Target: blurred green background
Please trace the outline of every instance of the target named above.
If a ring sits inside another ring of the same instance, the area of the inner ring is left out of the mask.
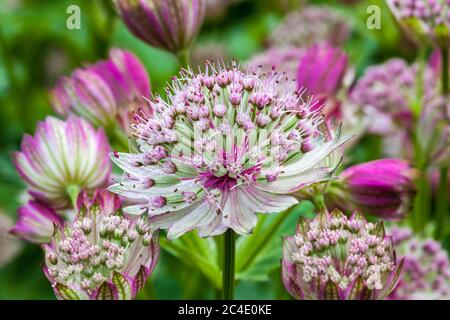
[[[0,210],[15,219],[15,211],[23,201],[25,187],[14,170],[10,160],[10,152],[18,149],[23,133],[33,133],[36,123],[52,112],[49,103],[47,90],[53,86],[57,78],[86,63],[105,58],[110,47],[122,47],[134,52],[144,63],[151,77],[153,92],[163,93],[164,84],[178,71],[178,61],[171,54],[149,47],[132,36],[117,17],[109,0],[0,0]],[[296,7],[299,0],[236,0],[222,14],[208,19],[197,42],[198,46],[219,45],[226,48],[228,56],[244,61],[256,53],[264,50],[267,37],[291,7]],[[402,56],[409,60],[414,58],[416,50],[404,44],[382,0],[365,1],[361,0],[354,5],[343,4],[344,1],[309,1],[314,4],[320,3],[332,6],[347,16],[353,27],[352,37],[345,46],[358,75],[368,66],[392,56]],[[266,253],[255,265],[249,274],[242,275],[235,294],[238,299],[285,299],[289,296],[284,291],[280,279],[281,236],[293,233],[294,223],[299,215],[311,214],[312,206],[306,203],[301,206],[286,220]],[[52,290],[42,272],[42,253],[40,247],[23,243],[20,252],[14,260],[0,267],[0,299],[55,299]],[[214,294],[201,274],[192,266],[181,264],[169,253],[163,252],[159,263],[147,286],[138,298],[176,299],[183,298],[213,298]],[[358,162],[378,158],[377,143],[373,138],[362,143],[351,155],[350,162]],[[367,7],[372,4],[380,5],[382,15],[382,30],[370,30],[366,28]],[[77,4],[81,10],[81,30],[70,30],[66,29],[67,6]]]

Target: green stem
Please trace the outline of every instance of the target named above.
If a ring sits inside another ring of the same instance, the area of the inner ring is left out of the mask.
[[[449,205],[448,200],[448,169],[447,165],[440,168],[440,180],[438,189],[437,193],[436,214],[436,232],[435,236],[439,238],[443,236],[445,232],[447,227],[446,223],[447,219]],[[442,93],[446,98],[449,93],[449,48],[446,47],[441,49],[441,56],[442,64],[441,68],[442,74]]]
[[[322,193],[318,193],[314,198],[314,204],[319,212],[323,212],[321,211],[327,212],[327,208],[326,208],[324,196]]]
[[[190,51],[191,50],[187,49],[183,51],[182,51],[177,54],[177,56],[180,62],[180,69],[185,68],[187,68],[190,64]]]
[[[235,270],[235,254],[236,248],[235,233],[232,229],[228,229],[225,234],[224,240],[223,261],[222,287],[222,300],[232,300],[234,296]]]
[[[77,202],[78,196],[80,192],[80,188],[76,185],[71,185],[69,186],[68,186],[66,191],[69,196],[71,200],[72,205],[75,210],[77,210]]]
[[[426,168],[424,168],[421,175],[416,182],[417,186],[417,194],[415,202],[415,207],[413,223],[413,227],[415,231],[420,232],[424,230],[429,218],[429,214],[431,206],[431,194],[428,181],[428,176]]]
[[[442,63],[441,70],[442,74],[441,75],[442,79],[441,83],[442,87],[442,93],[444,96],[448,95],[449,91],[449,49],[446,47],[441,49],[441,57]]]
[[[437,202],[436,206],[437,210],[436,216],[436,220],[435,239],[442,239],[445,235],[448,225],[448,208],[449,210],[448,197],[449,190],[448,183],[448,167],[444,167],[440,169],[440,175],[438,191],[437,196]]]

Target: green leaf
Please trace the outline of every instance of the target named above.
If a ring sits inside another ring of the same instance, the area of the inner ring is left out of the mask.
[[[216,289],[221,289],[221,271],[217,263],[216,253],[213,248],[214,239],[201,239],[196,235],[188,234],[189,240],[186,240],[185,236],[175,240],[169,241],[165,238],[161,238],[160,245],[163,249],[179,259],[181,262],[194,267],[201,271]],[[189,238],[193,236],[197,237],[197,239]],[[211,244],[204,243],[212,241]]]
[[[284,212],[271,215],[259,215],[259,219],[258,224],[251,235],[242,237],[238,240],[236,268],[237,274],[237,279],[241,280],[262,281],[267,281],[269,274],[280,266],[280,262],[282,255],[282,237],[288,235],[294,234],[299,216],[308,216],[313,215],[314,207],[310,202],[305,201],[300,204]]]

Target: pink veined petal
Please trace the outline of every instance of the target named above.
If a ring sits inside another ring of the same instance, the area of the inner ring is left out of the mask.
[[[211,207],[208,203],[204,202],[197,206],[194,210],[189,210],[187,214],[170,226],[168,230],[168,239],[174,239],[189,231],[190,231],[198,227],[201,227],[209,224],[214,217],[215,209]]]
[[[225,206],[223,209],[223,214],[222,221],[225,226],[232,229],[239,234],[247,234],[253,229],[256,224],[257,220],[256,213],[251,210],[252,203],[248,203],[246,198],[243,192],[238,187],[233,190],[228,192],[226,196],[226,201]]]

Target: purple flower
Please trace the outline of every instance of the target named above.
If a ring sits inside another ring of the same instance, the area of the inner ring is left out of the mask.
[[[123,130],[127,130],[129,117],[132,112],[147,105],[146,98],[150,97],[151,90],[149,78],[144,67],[137,57],[130,52],[118,49],[111,49],[109,59],[100,61],[95,64],[74,71],[70,77],[60,79],[57,85],[50,93],[53,108],[61,115],[74,114],[84,117],[96,126],[102,126],[111,131],[119,123]]]
[[[351,211],[357,209],[370,214],[386,219],[393,219],[395,220],[403,218],[410,210],[415,193],[414,179],[417,177],[417,171],[410,167],[407,161],[399,159],[381,159],[349,167],[339,175],[340,181],[336,183],[339,185],[337,195],[339,206]]]
[[[395,287],[401,272],[403,261],[397,264],[391,238],[385,235],[383,223],[376,224],[368,223],[360,214],[356,213],[349,219],[337,209],[330,214],[323,212],[317,215],[314,220],[301,219],[294,237],[285,237],[283,247],[282,270],[283,283],[288,292],[295,298],[301,300],[381,300],[390,294]]]
[[[393,243],[399,256],[404,256],[404,263],[403,272],[398,285],[395,290],[389,297],[389,299],[402,300],[448,300],[450,297],[450,264],[447,251],[442,247],[440,243],[432,239],[421,238],[413,234],[412,230],[405,228],[400,228],[394,227],[391,231]]]
[[[168,237],[172,239],[197,228],[201,237],[219,235],[229,228],[240,234],[248,234],[257,223],[256,213],[281,212],[298,202],[291,194],[304,187],[330,179],[335,167],[326,165],[325,161],[332,152],[348,139],[336,134],[335,139],[327,139],[319,126],[322,119],[320,111],[304,101],[300,93],[296,91],[280,93],[279,87],[285,86],[285,76],[273,72],[265,74],[241,72],[235,65],[225,68],[209,65],[206,72],[196,75],[189,71],[183,71],[179,79],[174,79],[166,101],[156,98],[152,105],[154,116],[144,118],[134,127],[140,152],[136,154],[119,153],[111,159],[126,172],[122,181],[110,187],[111,191],[143,203],[125,209],[126,213],[140,214],[148,211],[151,225],[160,228],[168,228]]]
[[[296,85],[295,80],[297,76],[296,71],[297,70],[301,59],[305,54],[305,50],[298,48],[288,47],[286,48],[272,48],[254,56],[246,63],[245,68],[248,72],[270,73],[273,70],[287,77],[292,80],[285,84],[288,86],[282,87],[283,91],[292,91],[296,89]]]
[[[309,48],[301,59],[297,70],[297,83],[298,89],[306,89],[314,98],[321,105],[328,101],[327,109],[333,110],[338,103],[335,96],[343,84],[344,77],[347,70],[348,60],[347,56],[341,49],[333,47],[327,44],[315,45]]]
[[[108,155],[110,150],[106,136],[103,129],[95,130],[90,123],[83,119],[70,115],[65,122],[61,120],[48,116],[45,121],[38,123],[34,137],[26,134],[23,138],[20,152],[16,152],[12,155],[15,167],[22,178],[27,184],[29,194],[36,200],[55,209],[62,209],[69,208],[71,203],[70,190],[85,189],[88,193],[107,184],[111,170],[111,165]]]
[[[158,239],[157,234],[152,232],[146,222],[142,219],[130,219],[123,215],[120,209],[120,202],[118,197],[103,190],[96,192],[92,200],[84,193],[78,198],[79,210],[74,222],[65,224],[64,229],[58,228],[50,243],[43,245],[45,253],[45,262],[44,271],[51,284],[58,299],[71,300],[112,300],[128,300],[133,299],[145,283],[152,272],[157,262],[159,254]]]
[[[399,22],[401,27],[405,30],[410,37],[418,43],[431,43],[443,47],[449,46],[450,24],[450,17],[449,13],[450,7],[450,2],[446,0],[387,0],[388,5],[396,18]]]
[[[54,226],[63,227],[63,219],[52,209],[34,201],[30,201],[18,209],[18,219],[15,225],[9,232],[27,241],[34,243],[43,244],[49,242],[54,233]]]
[[[189,48],[202,26],[206,9],[206,0],[142,0],[138,1],[132,0],[114,0],[114,1],[123,21],[130,31],[137,37],[152,46],[166,50],[175,53],[179,53]]]
[[[275,30],[270,37],[270,43],[276,47],[291,47],[306,48],[317,43],[329,43],[335,46],[343,45],[350,35],[350,26],[347,20],[342,15],[330,8],[322,6],[309,6],[303,9],[289,13],[284,20]]]
[[[371,67],[367,69],[364,75],[356,84],[350,94],[351,101],[361,106],[363,110],[372,120],[369,130],[375,133],[390,134],[399,128],[408,128],[412,126],[413,117],[411,103],[411,97],[415,97],[416,88],[417,66],[408,66],[406,62],[400,59],[392,59],[383,64]]]

